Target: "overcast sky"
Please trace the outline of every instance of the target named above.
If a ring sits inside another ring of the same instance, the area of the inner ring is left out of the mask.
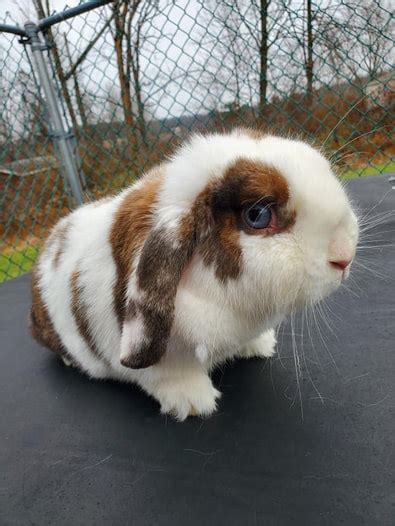
[[[226,50],[227,44],[223,45],[224,24],[219,28],[212,19],[207,23],[207,12],[219,7],[215,0],[160,0],[159,13],[148,29],[151,38],[158,34],[162,37],[141,48],[141,70],[143,82],[143,92],[148,109],[147,117],[161,118],[208,112],[213,109],[222,109],[226,103],[233,102],[235,71],[244,91],[242,102],[253,106],[257,104],[259,69],[259,49],[247,33],[241,34],[240,26],[236,26],[236,33],[240,38],[241,50],[234,53]],[[120,101],[118,74],[113,40],[110,32],[106,31],[79,69],[81,85],[95,100],[91,108],[98,118],[103,110],[103,102],[109,91],[115,99]],[[269,50],[268,91],[269,98],[274,94],[283,97],[294,88],[303,89],[305,78],[302,50],[298,42],[287,34],[288,40],[273,41]],[[64,34],[68,40],[73,62],[77,59],[88,43],[102,27],[110,11],[110,6],[105,6],[57,25],[54,30],[66,70],[69,64],[64,48]],[[16,37],[0,33],[0,80],[13,86],[11,78],[19,66],[30,72],[23,48]],[[0,0],[0,22],[23,24],[28,18],[36,19],[33,0]],[[321,60],[315,60],[315,84],[343,82],[348,79],[349,72],[341,69],[341,62],[334,68],[326,55],[322,55]],[[292,0],[290,11],[299,28],[299,37],[304,38],[304,11],[302,0]],[[322,0],[314,5],[319,6],[321,15],[335,16],[339,9],[340,1]],[[55,11],[62,11],[67,5],[71,7],[78,5],[78,0],[51,0],[51,5]],[[345,34],[356,42],[363,37],[367,40],[366,32],[355,35],[350,25]],[[315,43],[315,52],[327,53],[330,47],[317,48]],[[271,2],[271,10],[278,10],[279,2]],[[390,0],[382,0],[381,7],[391,5]],[[212,74],[211,82],[203,79],[206,73]],[[286,30],[289,25],[278,22],[282,30]],[[252,8],[248,1],[243,4],[247,10]],[[251,20],[252,24],[258,15],[254,11]],[[386,60],[387,66],[392,62],[389,54]],[[208,39],[203,40],[202,35],[206,30]],[[395,48],[386,43],[390,53]],[[366,67],[362,66],[361,73],[366,75]],[[206,9],[206,19],[202,13]],[[277,33],[275,28],[270,34]]]
[[[190,36],[198,8],[198,2],[194,0],[179,0],[176,5],[171,5],[156,18],[155,27],[164,37],[155,44],[155,49],[147,47],[143,50],[141,62],[145,78],[145,87],[152,116],[158,118],[195,113],[200,101],[194,100],[186,77],[181,74],[183,70],[187,71],[191,61],[190,51],[192,55],[197,51],[190,49]],[[118,81],[114,50],[111,35],[107,31],[106,38],[100,39],[81,69],[82,75],[82,82],[89,90],[100,98],[113,85],[118,85]],[[66,33],[74,60],[105,21],[105,11],[110,11],[108,6],[97,9],[56,26],[56,30],[61,37]],[[22,26],[29,19],[37,19],[32,0],[0,0],[0,22],[10,24],[18,24]],[[23,52],[16,38],[9,44],[11,37],[0,33],[0,46],[4,38],[9,39],[7,49],[17,57]],[[79,4],[79,0],[51,0],[51,6],[56,11],[62,11],[66,6],[73,7]],[[166,85],[165,91],[158,89],[161,85]],[[99,106],[96,111],[102,111]]]
[[[0,19],[4,18],[4,15],[9,11],[12,15],[15,21],[23,24],[25,20],[29,18],[36,19],[33,0],[0,0]],[[80,4],[80,0],[51,0],[50,5],[57,11],[63,10],[66,6],[73,7]]]

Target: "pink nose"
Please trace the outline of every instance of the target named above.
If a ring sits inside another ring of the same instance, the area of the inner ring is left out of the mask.
[[[330,261],[331,266],[339,270],[340,270],[344,271],[349,265],[351,263],[351,259],[347,259],[349,260],[344,260]]]

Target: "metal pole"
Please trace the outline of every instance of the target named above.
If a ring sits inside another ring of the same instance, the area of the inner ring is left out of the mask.
[[[4,32],[13,34],[18,35],[22,37],[25,37],[26,35],[25,31],[17,26],[13,26],[5,24],[0,24],[0,32]]]
[[[90,0],[72,8],[69,8],[59,13],[50,16],[44,19],[39,20],[38,25],[40,31],[47,29],[57,23],[67,20],[72,17],[74,17],[94,9],[108,4],[114,0]]]
[[[60,22],[65,21],[72,17],[74,17],[99,7],[101,7],[114,1],[112,0],[91,0],[72,8],[66,9],[59,13],[49,16],[46,18],[39,20],[38,25],[38,30],[43,31]],[[26,31],[17,26],[13,26],[5,24],[0,24],[0,32],[5,32],[21,36],[22,37],[27,37]]]
[[[73,134],[67,130],[60,111],[58,98],[45,61],[43,53],[47,50],[47,46],[42,42],[38,34],[39,28],[34,22],[27,22],[24,27],[30,44],[34,61],[40,82],[44,92],[52,130],[52,136],[63,172],[76,204],[79,205],[83,203],[83,192],[80,180],[72,146]]]

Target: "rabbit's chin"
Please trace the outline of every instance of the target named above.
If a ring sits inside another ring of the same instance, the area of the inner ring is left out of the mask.
[[[305,263],[295,258],[292,272],[281,272],[286,265],[269,265],[268,259],[259,261],[259,252],[255,253],[250,252],[251,258],[245,257],[243,269],[238,279],[228,280],[225,284],[219,281],[213,267],[206,266],[202,258],[195,256],[183,276],[176,297],[175,331],[187,341],[198,344],[203,341],[212,342],[215,347],[238,348],[264,332],[278,325],[291,313],[304,310],[321,301],[341,286],[341,274],[331,273],[331,269],[317,264],[314,272],[307,272]]]
[[[350,269],[349,267],[342,272],[324,272],[311,283],[306,288],[305,296],[307,305],[314,305],[326,299],[338,290],[348,279],[350,273]]]
[[[335,280],[302,286],[299,291],[296,297],[291,297],[284,301],[284,304],[287,303],[286,307],[282,310],[283,318],[293,313],[296,313],[311,308],[327,299],[339,289],[342,283],[342,279],[340,278]]]

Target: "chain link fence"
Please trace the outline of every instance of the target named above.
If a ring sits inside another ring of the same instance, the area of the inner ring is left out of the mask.
[[[115,193],[169,153],[194,130],[224,130],[239,125],[301,136],[326,149],[341,178],[346,178],[395,171],[394,110],[394,20],[391,0],[332,1],[266,0],[131,0],[76,2],[69,8],[60,0],[33,0],[29,14],[17,9],[0,11],[0,206],[1,220],[0,281],[18,276],[30,268],[48,231],[55,221],[82,200],[88,200]],[[26,25],[27,17],[38,22]]]

